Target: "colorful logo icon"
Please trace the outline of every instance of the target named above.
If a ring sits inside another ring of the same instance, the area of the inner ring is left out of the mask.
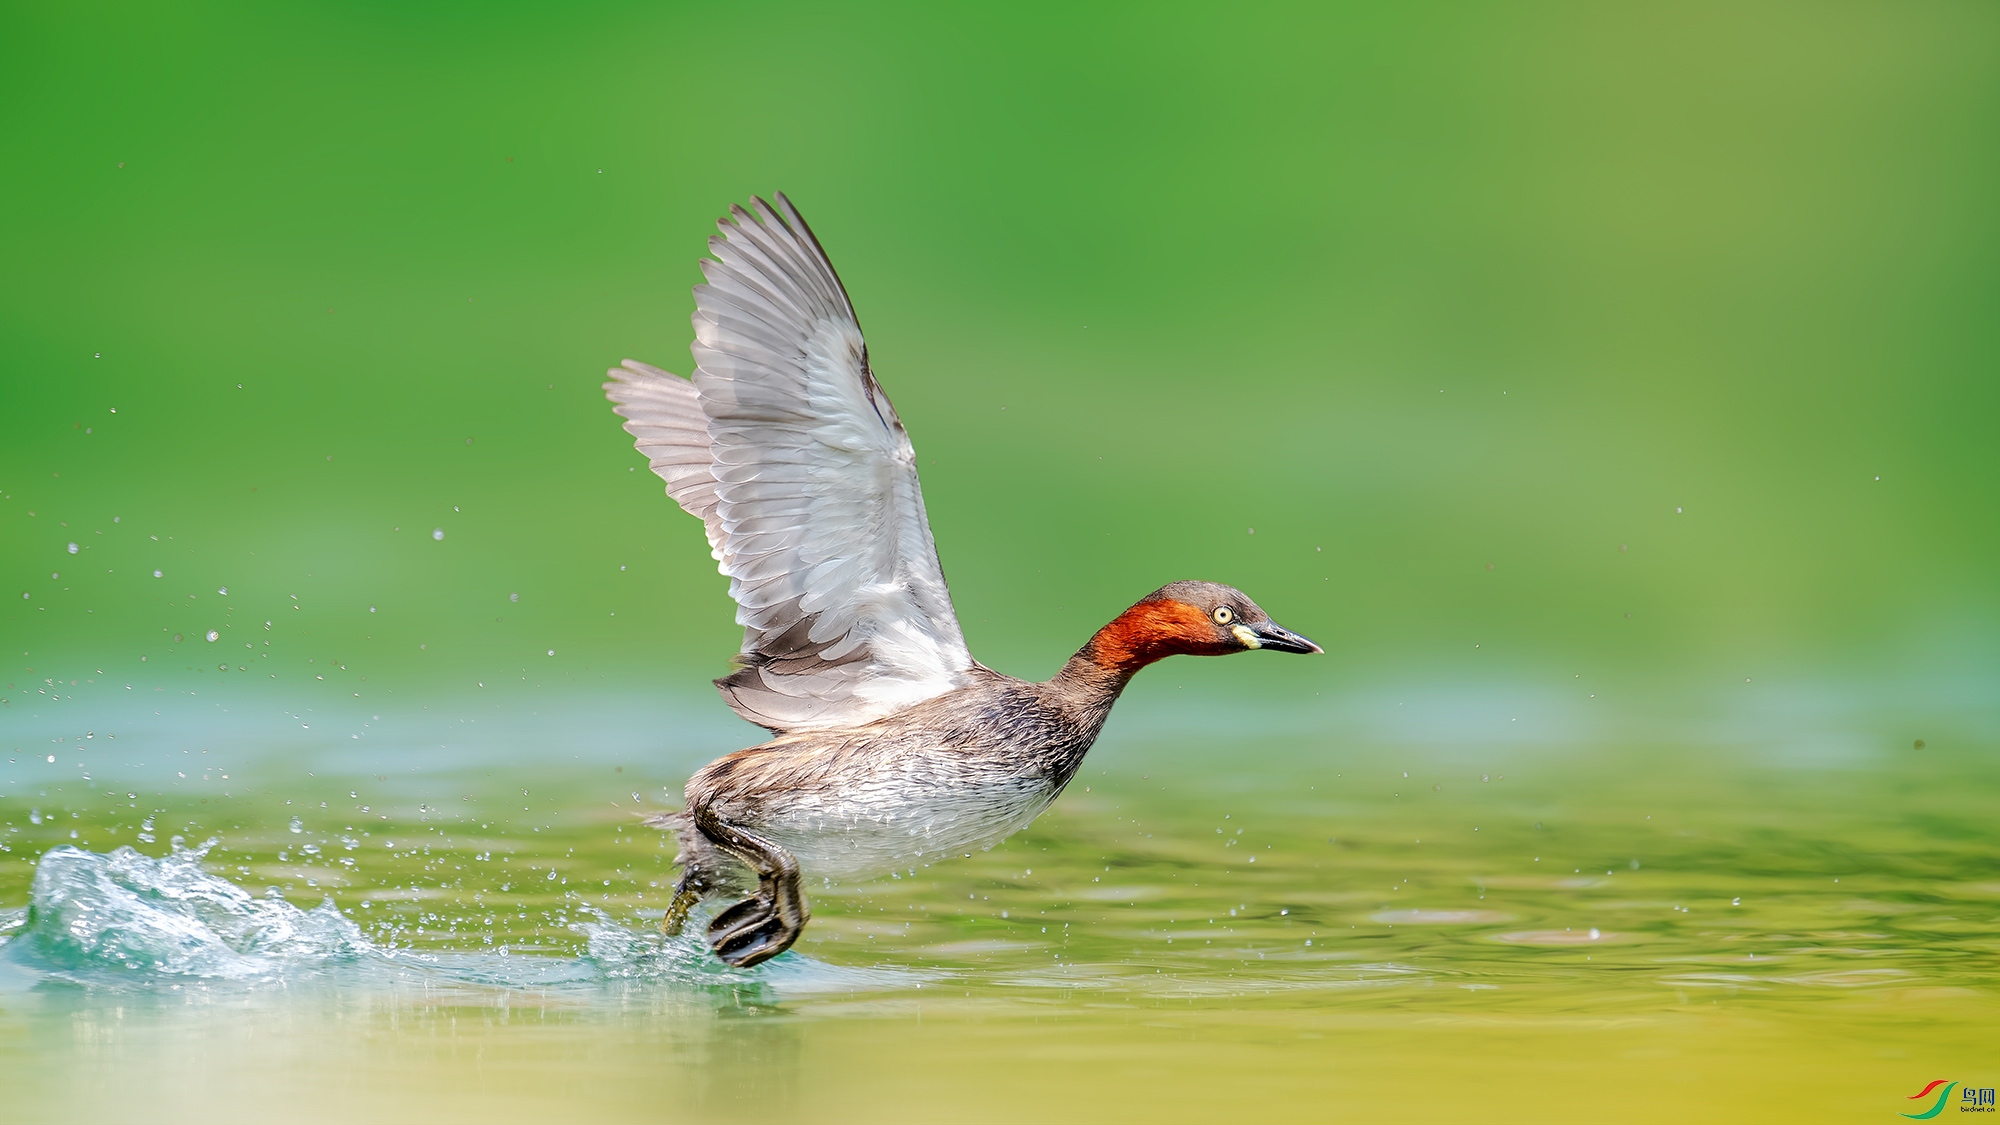
[[[1914,1101],[1926,1098],[1934,1092],[1938,1090],[1936,1102],[1926,1111],[1915,1113],[1901,1113],[1903,1117],[1915,1120],[1926,1120],[1939,1117],[1953,1088],[1957,1085],[1956,1081],[1934,1080],[1917,1093],[1905,1099]],[[1939,1092],[1939,1086],[1944,1088]]]

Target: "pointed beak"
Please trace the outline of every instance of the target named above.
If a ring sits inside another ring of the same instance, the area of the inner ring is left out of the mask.
[[[1271,621],[1266,621],[1248,627],[1246,631],[1257,641],[1252,647],[1261,649],[1300,654],[1316,654],[1324,652],[1322,648],[1307,638],[1284,628]]]

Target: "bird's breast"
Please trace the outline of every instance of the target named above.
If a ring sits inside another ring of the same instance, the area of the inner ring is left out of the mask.
[[[838,879],[869,877],[988,849],[1033,821],[1054,799],[1061,789],[1059,779],[1038,775],[995,773],[987,776],[962,775],[948,784],[928,776],[875,776],[851,785],[802,791],[763,803],[757,818],[761,830],[792,852],[807,875]]]

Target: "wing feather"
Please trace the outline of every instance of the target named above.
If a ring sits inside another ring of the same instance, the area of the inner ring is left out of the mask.
[[[937,559],[908,435],[869,366],[867,347],[851,302],[816,237],[781,193],[774,206],[759,198],[719,222],[696,294],[693,381],[628,360],[605,386],[638,446],[677,502],[704,521],[713,553],[730,582],[745,635],[737,672],[716,682],[728,703],[746,718],[779,732],[859,725],[959,686],[973,666]]]
[[[634,436],[637,449],[649,459],[649,467],[666,482],[667,493],[687,511],[702,520],[713,558],[723,559],[723,534],[713,473],[706,418],[691,382],[658,368],[629,359],[608,372],[612,380],[603,385],[616,413],[628,419],[623,427]]]

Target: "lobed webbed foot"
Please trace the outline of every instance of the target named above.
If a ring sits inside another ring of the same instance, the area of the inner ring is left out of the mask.
[[[787,950],[797,939],[811,916],[801,889],[797,860],[782,846],[751,831],[721,821],[707,807],[697,811],[694,821],[702,834],[758,872],[758,886],[753,895],[728,907],[712,920],[707,931],[710,947],[720,959],[737,968],[750,968]]]
[[[728,907],[710,923],[708,934],[710,947],[719,958],[736,968],[751,967],[779,954],[791,946],[800,934],[803,925],[788,925],[777,903],[761,893]]]

